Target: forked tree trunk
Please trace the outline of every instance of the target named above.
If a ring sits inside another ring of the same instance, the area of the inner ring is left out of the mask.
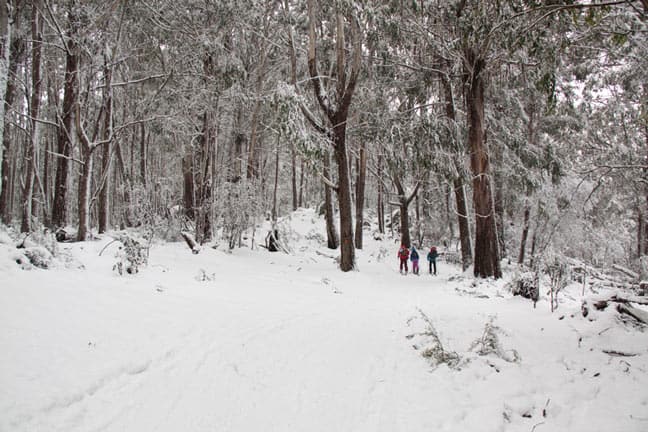
[[[473,178],[473,202],[476,220],[475,231],[474,276],[483,278],[492,277],[498,278],[502,277],[496,227],[493,197],[490,178],[490,162],[485,138],[484,111],[484,71],[485,63],[472,48],[467,48],[464,53],[468,64],[465,79],[466,102],[468,126],[468,144],[470,151],[470,159]]]
[[[346,58],[347,47],[345,40],[345,21],[343,15],[336,10],[335,22],[336,72],[334,103],[331,103],[325,95],[318,69],[318,62],[316,54],[316,47],[315,4],[314,0],[308,0],[309,33],[308,60],[309,72],[313,86],[314,94],[320,106],[325,113],[330,125],[330,134],[338,170],[338,181],[337,192],[340,217],[340,269],[345,272],[353,269],[355,265],[355,252],[353,232],[353,219],[351,193],[346,136],[347,121],[350,107],[360,71],[361,63],[361,57],[360,28],[355,18],[351,18],[351,29],[350,34],[353,40],[353,57],[350,65]],[[347,66],[351,68],[347,77]],[[321,132],[328,130],[320,127]]]
[[[30,116],[30,142],[27,147],[25,156],[26,172],[24,187],[22,197],[22,209],[21,232],[30,232],[32,229],[32,203],[34,191],[35,178],[37,170],[37,156],[41,127],[37,120],[40,113],[40,108],[42,88],[41,68],[43,19],[40,10],[40,0],[33,0],[32,9],[31,25],[32,35],[32,88]]]

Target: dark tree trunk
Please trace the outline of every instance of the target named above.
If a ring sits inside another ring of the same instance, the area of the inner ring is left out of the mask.
[[[469,65],[466,71],[465,81],[466,105],[468,117],[468,141],[473,179],[473,202],[476,220],[475,231],[474,276],[483,278],[490,277],[498,278],[502,277],[495,219],[494,205],[490,179],[490,164],[485,136],[484,123],[484,88],[485,84],[483,74],[485,63],[475,52],[472,48],[466,48],[465,55]]]
[[[291,174],[292,196],[292,207],[293,211],[297,210],[298,206],[298,198],[297,183],[296,152],[293,144],[291,151]]]
[[[78,213],[79,219],[77,237],[77,241],[85,241],[90,227],[90,216],[89,203],[91,191],[91,183],[93,159],[92,148],[82,143],[83,165],[79,178],[78,193]]]
[[[303,194],[305,185],[305,181],[304,168],[305,164],[303,159],[301,159],[300,168],[300,173],[299,190],[298,203],[298,207],[303,207]]]
[[[410,248],[411,246],[411,239],[409,226],[408,203],[404,200],[400,200],[400,218],[401,240],[401,244],[405,245],[405,247]]]
[[[325,214],[327,238],[327,247],[330,249],[335,249],[339,246],[339,242],[335,222],[332,194],[332,188],[324,181],[325,207]],[[329,179],[331,178],[330,173],[330,155],[325,151],[324,158],[324,176]]]
[[[279,179],[278,181],[279,173],[279,156],[280,150],[279,146],[280,140],[280,134],[277,138],[277,142],[275,152],[275,164],[274,181],[273,194],[272,209],[271,218],[273,225],[273,229],[276,225],[277,219],[277,199],[278,187]],[[293,169],[294,167],[294,159],[293,161]],[[294,156],[294,149],[293,154]]]
[[[378,185],[377,208],[378,220],[379,232],[384,235],[385,232],[385,210],[383,194],[383,187],[382,176],[383,176],[382,169],[382,155],[378,155],[378,170],[377,177]]]
[[[359,150],[359,157],[357,161],[356,201],[356,217],[355,240],[355,246],[358,250],[363,248],[363,232],[364,214],[365,192],[367,164],[366,156],[366,146],[363,140]]]
[[[494,179],[495,187],[495,200],[494,204],[495,212],[498,246],[501,258],[505,258],[507,255],[504,232],[505,228],[504,223],[504,181],[502,175],[498,172]]]
[[[78,95],[77,90],[79,57],[76,39],[78,20],[73,11],[69,11],[70,36],[67,42],[65,78],[62,113],[58,130],[57,141],[57,165],[54,189],[54,200],[52,212],[52,228],[59,228],[67,225],[67,199],[70,158],[72,154],[72,140],[75,135],[73,128],[73,113]]]
[[[457,208],[460,239],[462,260],[462,268],[464,271],[472,265],[472,245],[468,213],[468,206],[465,189],[462,178],[460,177],[454,180],[454,189]]]
[[[457,167],[457,177],[453,179],[453,184],[457,213],[462,260],[462,271],[468,269],[472,264],[472,248],[468,215],[468,207],[465,189],[459,162],[455,159],[454,163]],[[452,84],[448,76],[442,74],[442,83],[444,91],[446,116],[450,124],[450,129],[454,131],[456,123],[456,112]],[[451,139],[458,139],[454,134]]]
[[[101,167],[101,180],[99,196],[98,232],[102,234],[106,232],[110,223],[109,213],[110,207],[109,205],[111,177],[111,145],[110,140],[112,136],[113,103],[112,96],[112,70],[106,65],[105,70],[104,119],[102,140],[104,141],[102,152]]]
[[[331,125],[329,138],[331,138],[338,170],[338,181],[337,192],[340,217],[340,241],[341,246],[340,269],[345,272],[353,269],[355,265],[355,252],[353,230],[353,219],[348,154],[346,139],[346,133],[348,114],[361,66],[361,54],[360,29],[354,17],[350,19],[351,25],[350,34],[353,40],[353,57],[351,62],[346,61],[346,53],[348,48],[345,41],[345,19],[340,11],[336,11],[335,22],[335,42],[336,64],[335,99],[334,103],[330,103],[325,96],[317,66],[316,46],[315,5],[313,0],[308,0],[309,31],[308,66],[315,97]],[[320,126],[319,130],[326,133],[327,129]],[[347,66],[350,70],[347,76]]]
[[[147,140],[146,127],[143,121],[140,125],[140,144],[139,148],[140,150],[139,179],[141,184],[146,188],[147,182],[147,178],[146,178],[148,158],[147,156],[148,150],[147,151],[148,145]]]
[[[530,218],[530,204],[525,202],[523,221],[523,226],[519,252],[518,259],[518,264],[524,264],[526,247],[529,232]]]
[[[337,191],[340,216],[340,247],[341,251],[340,268],[343,271],[349,271],[353,269],[355,265],[355,251],[353,231],[353,223],[350,179],[348,165],[348,154],[346,146],[346,113],[347,105],[343,115],[336,119],[334,130],[334,152],[338,167],[338,187]]]
[[[194,188],[193,165],[193,156],[191,148],[189,147],[182,160],[183,182],[183,197],[184,211],[187,218],[191,220],[195,220],[195,197]]]

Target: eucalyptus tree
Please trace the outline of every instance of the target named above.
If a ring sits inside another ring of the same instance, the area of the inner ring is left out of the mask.
[[[21,232],[30,232],[32,228],[32,215],[34,208],[34,192],[38,163],[38,149],[40,142],[40,133],[41,127],[39,119],[43,87],[42,74],[43,32],[44,24],[42,12],[42,2],[38,0],[33,0],[31,11],[31,92],[29,116],[30,129],[29,130],[30,140],[25,153],[26,170],[22,194]]]
[[[320,11],[322,15],[318,20],[314,0],[308,0],[309,28],[308,65],[314,95],[328,125],[324,126],[314,121],[319,129],[330,137],[337,166],[337,183],[336,189],[340,214],[340,231],[341,249],[340,267],[341,271],[351,271],[355,266],[355,252],[353,232],[353,222],[350,179],[346,135],[349,112],[361,68],[361,37],[358,19],[351,6],[336,2],[331,5],[326,2],[320,2]],[[330,79],[319,73],[321,57],[318,57],[318,51],[323,51],[323,45],[317,46],[318,36],[317,27],[325,23],[329,24],[331,33],[335,35],[335,60]],[[350,47],[347,43],[346,31],[351,35]],[[347,50],[352,50],[351,58],[347,59]]]
[[[11,34],[4,41],[4,50],[9,49],[9,55],[7,67],[6,90],[3,99],[1,99],[3,115],[0,119],[2,126],[2,140],[0,152],[1,159],[0,172],[0,217],[3,223],[7,224],[11,223],[11,207],[12,185],[9,180],[12,169],[10,151],[12,147],[11,130],[11,122],[14,117],[14,106],[19,98],[16,97],[20,87],[19,84],[20,80],[18,76],[19,66],[24,60],[26,49],[26,30],[22,27],[25,4],[25,0],[7,1],[6,5],[8,14],[7,19],[7,26],[11,26]]]

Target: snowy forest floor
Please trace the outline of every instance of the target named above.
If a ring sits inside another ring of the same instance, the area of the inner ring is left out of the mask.
[[[289,240],[292,255],[243,248],[228,252],[207,247],[194,256],[184,243],[156,243],[151,246],[149,264],[136,275],[118,276],[113,270],[116,243],[99,254],[112,238],[60,246],[67,261],[50,270],[21,270],[5,244],[0,252],[0,431],[404,431],[648,431],[648,332],[640,327],[620,321],[614,310],[592,311],[586,319],[580,312],[581,288],[575,284],[561,293],[559,309],[552,314],[544,293],[535,310],[531,301],[511,295],[505,280],[476,282],[445,262],[439,264],[439,276],[431,276],[424,265],[420,276],[399,274],[394,241],[373,241],[367,233],[365,250],[358,252],[358,272],[341,273],[322,244],[323,221],[304,209],[292,216]],[[604,298],[613,292],[585,295]]]

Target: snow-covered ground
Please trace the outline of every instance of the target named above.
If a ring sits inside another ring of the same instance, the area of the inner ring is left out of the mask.
[[[149,265],[135,275],[118,276],[112,269],[117,245],[109,239],[61,246],[69,262],[49,270],[23,270],[11,260],[14,252],[4,244],[0,250],[0,431],[327,431],[552,431],[648,431],[648,332],[620,322],[612,308],[583,317],[580,312],[581,294],[577,285],[562,294],[560,308],[552,314],[545,299],[534,308],[528,300],[510,295],[504,281],[475,283],[448,263],[439,263],[440,276],[399,274],[395,242],[372,240],[367,232],[365,250],[358,253],[359,272],[341,273],[320,241],[324,223],[312,213],[303,209],[292,217],[287,240],[293,254],[270,253],[262,249],[237,248],[231,253],[206,247],[196,256],[182,243],[152,245]],[[437,335],[450,361],[436,365],[425,355],[435,349],[433,333]],[[479,355],[479,340],[489,342],[498,354]],[[487,322],[493,329],[494,340],[483,337]],[[627,358],[603,351],[636,354]]]

